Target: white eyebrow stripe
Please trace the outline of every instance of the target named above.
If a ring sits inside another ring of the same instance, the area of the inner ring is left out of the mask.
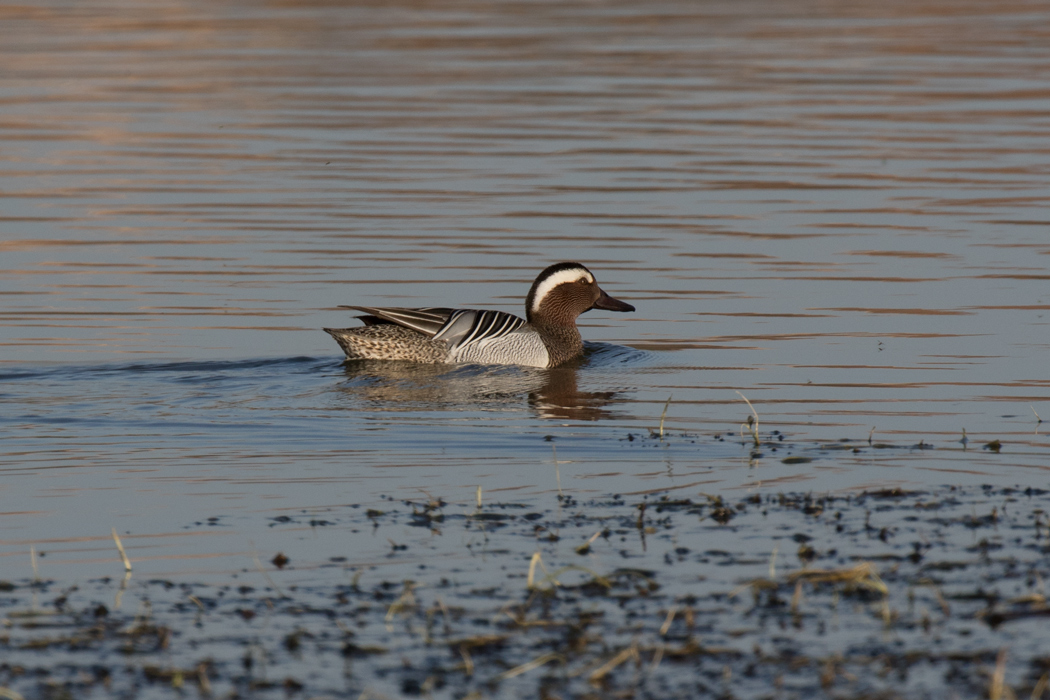
[[[570,268],[558,272],[545,279],[537,288],[530,311],[535,314],[539,309],[544,298],[556,287],[561,284],[575,282],[582,277],[586,277],[590,283],[594,283],[594,277],[587,270],[580,268]]]

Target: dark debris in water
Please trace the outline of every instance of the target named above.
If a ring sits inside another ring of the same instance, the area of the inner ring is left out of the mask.
[[[0,582],[0,685],[29,698],[247,697],[622,698],[919,698],[988,697],[999,663],[1003,685],[1024,698],[1050,678],[1050,611],[1044,585],[1050,574],[1050,494],[1046,490],[948,487],[934,491],[883,489],[846,495],[804,493],[711,495],[701,493],[596,499],[552,498],[549,508],[536,503],[449,504],[441,500],[387,502],[383,512],[349,506],[326,513],[327,530],[375,531],[373,549],[329,551],[316,563],[290,552],[298,567],[260,573],[248,568],[225,584],[108,578],[72,584],[29,580]],[[278,527],[304,526],[308,521],[279,515],[262,521]]]

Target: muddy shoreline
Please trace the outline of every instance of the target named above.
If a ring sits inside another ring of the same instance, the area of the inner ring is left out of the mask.
[[[987,697],[994,687],[1012,688],[1019,698],[1045,691],[1050,671],[1050,611],[1044,591],[1050,572],[1050,491],[1025,487],[964,487],[830,494],[777,492],[757,484],[753,492],[728,496],[683,491],[579,500],[569,492],[535,500],[450,503],[438,498],[355,504],[292,515],[252,515],[258,529],[369,536],[370,547],[334,548],[325,559],[303,560],[295,550],[264,553],[220,583],[193,582],[192,577],[144,580],[136,575],[86,580],[17,580],[1,582],[0,685],[29,698],[96,697],[388,697],[411,696],[454,698],[516,696],[571,698],[764,697]],[[784,459],[814,453],[788,444]]]

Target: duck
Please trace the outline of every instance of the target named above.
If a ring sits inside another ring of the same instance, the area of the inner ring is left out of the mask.
[[[593,309],[617,312],[634,312],[636,307],[612,297],[599,287],[595,277],[584,265],[576,262],[563,262],[551,265],[539,273],[525,298],[526,319],[503,311],[436,307],[414,308],[391,307],[339,306],[362,312],[363,326],[342,329],[324,328],[337,342],[349,360],[394,360],[433,364],[457,364],[466,363],[525,366],[543,368],[555,367],[582,356],[584,343],[575,322],[579,315]]]

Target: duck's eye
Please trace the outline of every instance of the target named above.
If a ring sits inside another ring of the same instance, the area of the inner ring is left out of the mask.
[[[589,281],[587,277],[582,277],[577,280],[578,285],[579,284],[589,284]]]

